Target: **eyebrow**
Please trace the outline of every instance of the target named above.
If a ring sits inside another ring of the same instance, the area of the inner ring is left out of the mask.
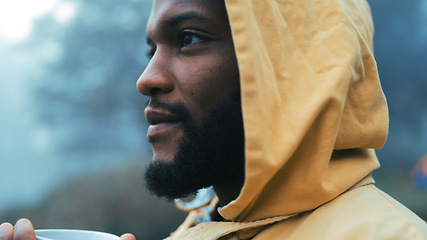
[[[162,28],[170,28],[180,23],[181,22],[191,20],[196,20],[204,22],[213,23],[214,23],[214,21],[208,18],[201,15],[197,12],[193,11],[189,11],[171,17],[162,22],[161,25]],[[148,45],[152,44],[152,40],[147,36],[146,41]]]
[[[162,24],[163,27],[171,27],[183,21],[190,20],[197,20],[207,22],[214,22],[208,18],[201,15],[197,12],[193,11],[188,11],[190,12],[185,12],[178,15],[176,15],[170,18],[165,20]]]

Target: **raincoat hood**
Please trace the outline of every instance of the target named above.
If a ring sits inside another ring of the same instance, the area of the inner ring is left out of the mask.
[[[287,239],[291,240],[312,239],[407,239],[416,240],[427,239],[427,224],[414,213],[375,186],[371,174],[379,165],[374,149],[380,149],[386,141],[388,129],[388,112],[385,98],[380,85],[376,63],[373,54],[373,27],[369,5],[364,0],[225,0],[240,74],[242,110],[245,135],[245,181],[238,197],[222,208],[218,208],[218,199],[213,191],[208,189],[201,192],[191,204],[180,205],[182,209],[190,212],[185,221],[168,239],[206,239],[219,240],[252,239],[256,240]],[[218,212],[225,220],[213,218]]]
[[[386,140],[388,128],[388,113],[385,98],[380,85],[376,63],[373,54],[373,28],[370,10],[366,0],[324,0],[320,1],[304,0],[225,0],[239,67],[245,140],[246,170],[245,182],[239,197],[218,211],[226,219],[237,222],[247,222],[300,213],[313,209],[333,199],[363,179],[379,166],[374,150],[382,147]]]

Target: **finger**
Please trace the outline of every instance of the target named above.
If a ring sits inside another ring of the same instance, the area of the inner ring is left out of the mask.
[[[13,226],[9,223],[4,223],[0,225],[0,240],[12,240],[13,238],[13,230],[14,232]]]
[[[120,238],[119,240],[136,240],[135,236],[129,233],[125,233],[127,234],[123,234]]]
[[[28,219],[20,219],[15,225],[15,229],[14,233],[13,240],[36,240],[36,238],[33,225],[32,224]]]

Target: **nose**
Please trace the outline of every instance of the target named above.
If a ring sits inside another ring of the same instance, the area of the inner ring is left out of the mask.
[[[168,68],[168,63],[161,58],[155,55],[150,61],[146,68],[137,81],[136,85],[137,89],[141,94],[152,97],[157,94],[169,92],[173,90],[174,84],[173,78],[171,73]]]

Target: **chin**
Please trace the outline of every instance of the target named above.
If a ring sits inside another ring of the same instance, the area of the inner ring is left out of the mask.
[[[174,161],[174,157],[173,156],[175,155],[168,156],[168,154],[161,154],[154,152],[153,153],[152,162],[155,163],[172,163]]]

